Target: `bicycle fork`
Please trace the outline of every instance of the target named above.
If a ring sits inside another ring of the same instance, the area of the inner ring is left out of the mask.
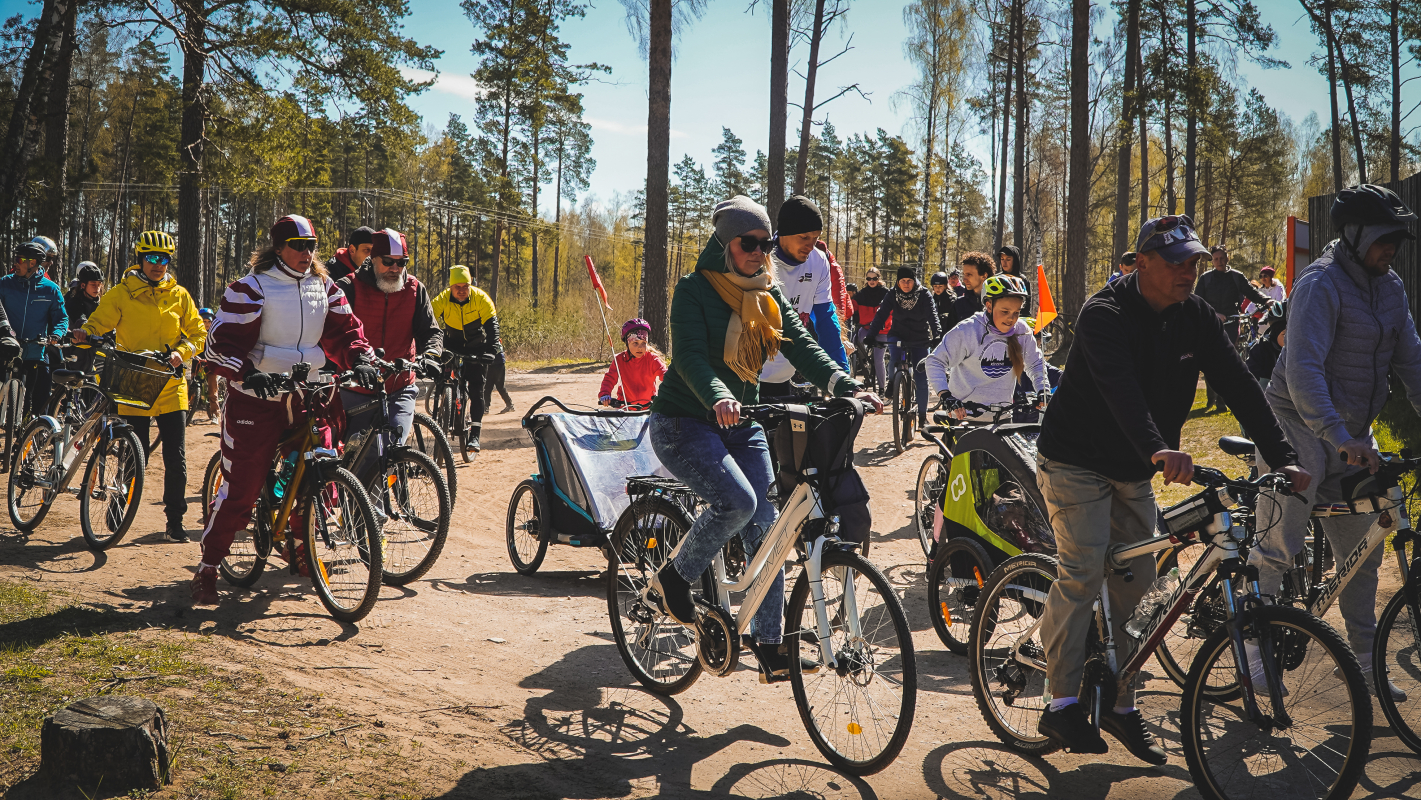
[[[1235,557],[1224,561],[1219,568],[1219,577],[1226,614],[1225,626],[1229,633],[1243,699],[1245,715],[1263,730],[1288,728],[1292,722],[1282,702],[1283,690],[1276,654],[1278,643],[1258,629],[1253,611],[1262,605],[1259,593],[1257,569]],[[1258,645],[1258,656],[1273,714],[1269,716],[1263,713],[1260,707],[1245,644],[1245,634],[1248,627],[1253,627]],[[1250,592],[1244,599],[1242,615],[1233,589],[1236,576],[1242,576]]]

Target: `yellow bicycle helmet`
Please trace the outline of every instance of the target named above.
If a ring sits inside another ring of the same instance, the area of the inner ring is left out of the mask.
[[[139,237],[134,247],[135,256],[147,253],[164,253],[170,255],[174,253],[176,248],[174,240],[169,234],[161,231],[152,230],[143,232]]]
[[[984,301],[988,301],[1003,297],[1019,297],[1025,300],[1029,295],[1026,283],[1019,277],[1008,274],[998,274],[987,278],[983,285],[983,295]]]

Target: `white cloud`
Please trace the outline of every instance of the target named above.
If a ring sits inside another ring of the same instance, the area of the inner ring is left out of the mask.
[[[584,119],[593,129],[606,131],[621,134],[645,135],[648,127],[644,124],[637,125],[602,119],[584,115]],[[672,128],[670,132],[670,138],[687,138],[688,134]]]
[[[422,81],[427,81],[433,78],[435,82],[432,88],[443,93],[450,94],[471,101],[476,101],[483,95],[484,90],[471,76],[459,73],[442,72],[437,74],[431,71],[405,67],[400,67],[400,72],[407,80]]]

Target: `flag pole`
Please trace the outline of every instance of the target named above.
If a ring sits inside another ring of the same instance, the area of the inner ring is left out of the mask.
[[[619,354],[611,337],[606,316],[606,311],[611,309],[607,299],[606,291],[597,273],[593,260],[590,255],[585,255],[584,259],[595,290],[599,297],[599,311],[603,324],[606,340],[612,353],[612,364],[618,375],[617,386],[622,387],[625,402],[626,389],[617,359]],[[616,385],[611,396],[615,399]]]

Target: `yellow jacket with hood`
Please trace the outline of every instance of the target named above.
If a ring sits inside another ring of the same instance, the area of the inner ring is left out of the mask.
[[[136,268],[126,273],[123,279],[103,295],[96,309],[82,327],[89,335],[101,335],[115,330],[118,349],[132,351],[173,349],[180,353],[184,361],[189,361],[202,350],[208,332],[188,291],[180,286],[170,272],[154,287]],[[138,416],[151,416],[189,408],[186,381],[176,377],[170,380],[152,409],[142,410],[132,406],[119,406],[122,413]]]

